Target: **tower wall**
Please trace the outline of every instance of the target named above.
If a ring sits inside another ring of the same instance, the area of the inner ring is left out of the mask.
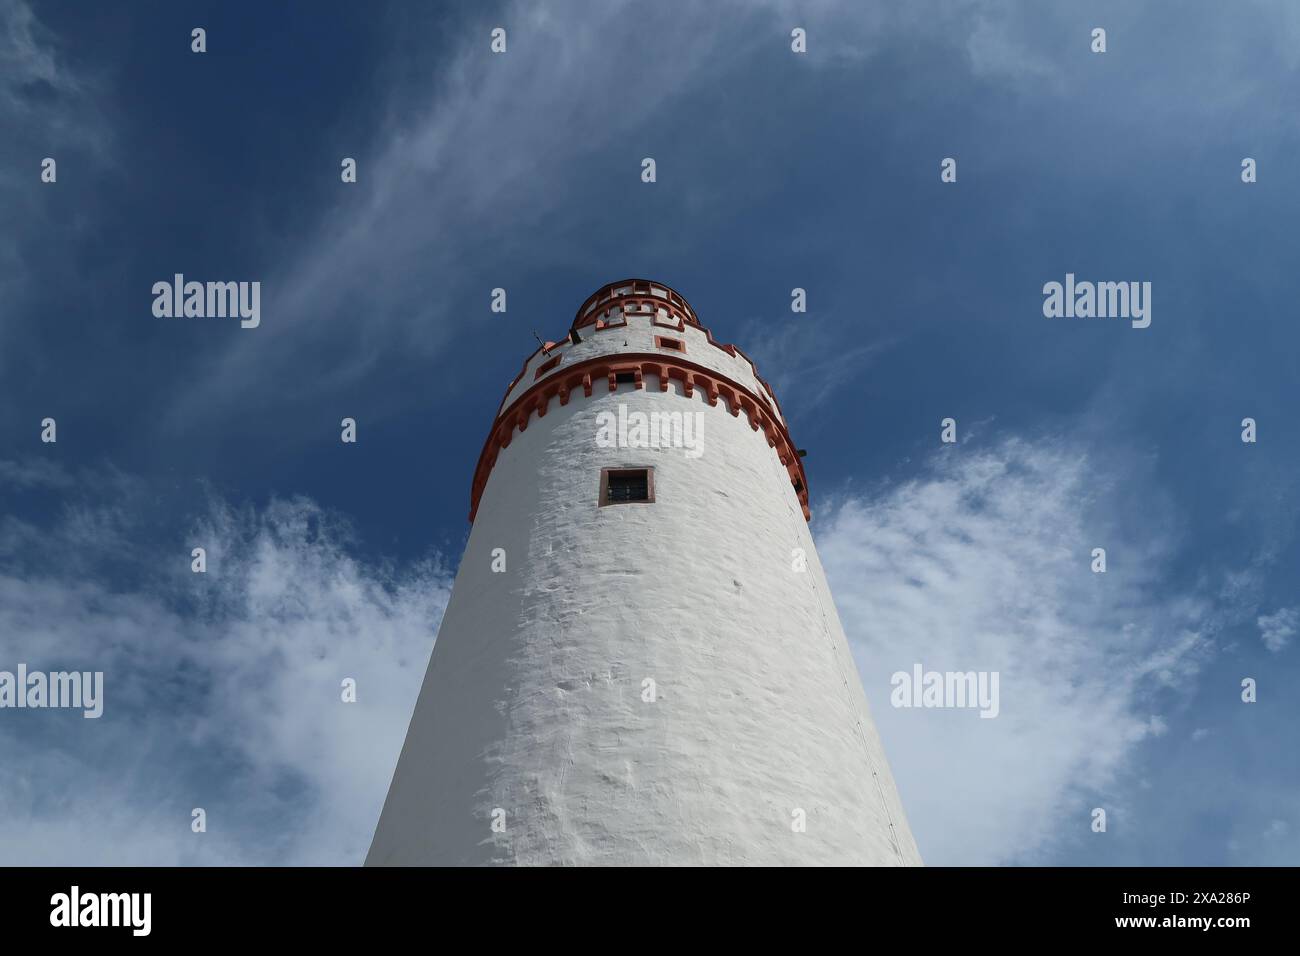
[[[666,391],[655,373],[611,391],[604,380],[532,416],[497,454],[478,503],[474,523],[367,864],[918,864],[917,855],[787,465],[750,417],[665,372]],[[699,456],[682,448],[600,447],[600,411],[617,412],[699,413]],[[602,467],[654,467],[654,502],[598,506]],[[610,328],[583,341],[615,352],[647,348],[636,336]],[[541,357],[511,386],[503,410],[535,384]],[[717,347],[700,347],[735,373],[753,366]],[[506,571],[493,573],[494,549],[504,550]],[[492,832],[493,811],[504,810],[504,832]],[[806,555],[807,572],[793,570],[795,548]],[[642,700],[646,678],[655,681],[656,700]],[[796,809],[806,813],[806,832],[793,829]]]

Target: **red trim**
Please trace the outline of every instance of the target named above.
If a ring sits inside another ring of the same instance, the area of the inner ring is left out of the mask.
[[[677,291],[662,283],[639,279],[627,279],[605,285],[588,297],[576,314],[571,329],[577,329],[596,324],[598,330],[609,327],[620,327],[626,323],[627,307],[638,308],[631,315],[652,315],[654,325],[673,327],[671,323],[659,322],[658,309],[663,308],[671,319],[676,319],[676,331],[683,331],[686,322],[705,332],[708,342],[734,357],[738,356],[749,362],[756,380],[760,382],[779,412],[781,407],[771,387],[758,373],[755,363],[734,345],[721,343],[715,340],[710,330],[702,325],[691,306]],[[622,307],[625,321],[615,326],[601,324],[615,308]],[[651,306],[649,312],[640,311],[642,306]],[[652,294],[655,289],[662,291],[662,296]]]
[[[676,325],[659,321],[657,307],[653,313],[653,325],[683,331],[687,322],[705,333],[708,343],[735,357],[740,357],[749,363],[755,379],[760,383],[778,412],[784,417],[779,401],[769,383],[759,375],[756,365],[751,358],[735,345],[721,343],[715,340],[710,330],[700,323],[693,310],[683,297],[669,286],[649,280],[627,279],[605,285],[590,296],[579,309],[570,329],[597,324],[597,330],[624,327],[627,320],[612,326],[598,324],[615,307],[626,301],[647,301],[676,308],[668,308],[669,316],[676,318]],[[500,414],[507,398],[525,374],[529,364],[538,353],[547,350],[539,348],[526,358],[520,371],[510,382],[497,409]],[[651,289],[663,290],[664,296],[653,296]],[[625,288],[630,291],[615,295],[615,290]]]
[[[763,398],[723,374],[671,353],[623,353],[595,357],[568,367],[564,376],[557,375],[534,385],[498,415],[481,452],[473,480],[469,521],[474,520],[482,494],[501,449],[509,446],[516,429],[525,431],[533,411],[544,417],[552,398],[559,397],[561,406],[566,405],[577,387],[582,385],[584,397],[591,397],[594,380],[605,378],[610,392],[616,391],[618,373],[633,373],[635,389],[645,388],[644,375],[658,375],[660,391],[668,391],[668,379],[680,380],[684,394],[689,397],[697,387],[704,391],[709,405],[715,405],[721,395],[733,417],[745,412],[752,430],[762,432],[786,469],[800,501],[805,518],[810,520],[807,483],[802,461],[783,423],[771,413],[771,408]]]
[[[685,299],[671,287],[655,281],[639,279],[626,279],[604,285],[585,300],[576,313],[572,328],[578,328],[593,321],[591,314],[597,306],[608,302],[612,305],[625,298],[644,298],[677,309],[691,324],[700,325],[697,317]],[[663,295],[654,295],[652,290],[659,290]],[[628,289],[622,293],[616,293],[620,289]],[[607,315],[609,310],[608,306],[603,312]]]
[[[680,333],[684,331],[685,327],[685,320],[680,316],[676,316],[676,322],[666,321],[660,321],[658,310],[656,310],[652,322],[653,326],[669,329]]]

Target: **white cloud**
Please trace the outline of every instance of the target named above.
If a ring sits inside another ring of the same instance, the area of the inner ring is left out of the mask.
[[[1039,860],[1058,838],[1087,830],[1087,809],[1113,786],[1137,744],[1166,730],[1158,691],[1187,685],[1209,643],[1203,628],[1207,610],[1198,599],[1169,593],[1160,570],[1170,547],[1168,510],[1144,483],[1064,441],[1009,441],[981,451],[971,446],[945,449],[913,480],[836,503],[817,526],[818,545],[923,856],[932,864],[993,864]],[[889,705],[889,676],[917,664],[939,671],[998,670],[1002,711],[996,719],[980,719],[974,711],[895,709]],[[1135,521],[1111,504],[1123,488],[1140,488],[1146,519]],[[1109,569],[1102,575],[1090,571],[1092,548],[1106,547]]]
[[[304,233],[295,233],[262,289],[265,321],[255,334],[233,336],[225,353],[179,396],[167,420],[176,427],[261,389],[281,388],[285,372],[299,367],[305,350],[331,348],[331,360],[300,389],[332,392],[401,354],[434,359],[465,317],[464,301],[485,303],[492,284],[510,282],[515,262],[536,269],[591,258],[590,245],[562,241],[566,227],[591,220],[590,170],[624,167],[629,183],[639,174],[641,159],[672,138],[672,108],[682,95],[737,81],[729,72],[740,62],[769,70],[775,58],[789,56],[789,30],[798,23],[810,31],[809,65],[865,59],[921,38],[936,39],[958,51],[969,44],[974,71],[1016,76],[1044,70],[1032,43],[999,32],[1016,21],[1006,4],[965,3],[956,13],[932,4],[852,7],[837,3],[733,2],[708,13],[611,0],[598,4],[513,4],[490,24],[469,24],[457,59],[434,77],[393,90],[382,111],[395,119],[378,135],[372,154],[359,156],[360,179]],[[486,31],[498,22],[508,26],[508,52],[491,54]],[[487,285],[471,269],[489,259],[502,265]],[[745,195],[723,193],[709,198],[743,209]],[[590,276],[591,288],[618,276],[602,274]],[[548,243],[538,249],[539,229]]]
[[[545,222],[548,247],[539,253],[547,260],[563,259],[566,250],[554,243],[573,206],[585,210],[587,184],[573,173],[582,156],[603,153],[606,164],[624,163],[631,183],[669,126],[650,121],[683,88],[719,66],[721,52],[732,54],[764,42],[754,31],[732,31],[625,1],[558,8],[518,3],[500,16],[508,26],[508,52],[491,54],[486,26],[478,33],[471,24],[458,60],[437,77],[437,89],[395,89],[387,111],[399,119],[384,131],[374,155],[360,158],[361,204],[344,194],[304,242],[298,235],[286,250],[287,266],[265,284],[264,322],[255,335],[236,337],[227,353],[174,409],[173,422],[183,422],[251,389],[281,386],[276,371],[299,363],[307,334],[316,344],[330,332],[348,342],[329,373],[302,387],[329,391],[368,372],[381,360],[402,353],[433,356],[465,316],[460,304],[467,297],[487,307],[489,289],[497,282],[509,285],[512,261],[537,263],[536,228]],[[465,286],[470,247],[490,251],[503,270],[490,284],[470,291]],[[615,276],[592,276],[593,287]],[[670,56],[647,55],[648,50],[671,51]],[[551,319],[563,328],[567,315]]]
[[[979,4],[966,44],[966,50],[973,75],[1001,77],[1038,84],[1047,83],[1056,90],[1062,86],[1063,58],[1047,55],[1044,51],[1043,34],[1034,37],[1023,25],[1024,10],[1012,10],[1008,3],[1000,1]]]
[[[55,36],[38,20],[30,5],[22,0],[0,0],[0,120],[7,134],[0,142],[0,156],[16,160],[0,169],[0,186],[9,202],[22,202],[25,215],[34,215],[41,204],[34,200],[46,186],[40,183],[40,161],[45,157],[64,158],[64,151],[77,151],[78,158],[94,163],[102,162],[112,134],[94,100],[100,92],[100,79],[80,65],[74,70],[59,49]],[[6,234],[20,235],[9,223]]]
[[[0,486],[6,485],[16,488],[57,487],[68,487],[73,480],[60,463],[52,459],[36,457],[28,457],[20,460],[0,459]]]
[[[893,345],[892,339],[854,344],[835,342],[836,316],[823,319],[799,316],[797,321],[774,321],[768,316],[747,321],[735,338],[744,344],[745,351],[765,374],[786,408],[799,408],[806,413],[819,407],[842,387],[860,380],[866,369]]]
[[[1256,620],[1261,632],[1261,638],[1267,649],[1274,653],[1280,653],[1300,628],[1300,608],[1283,608],[1270,615],[1260,615]]]
[[[0,0],[0,130],[0,208],[4,209],[5,224],[0,233],[0,296],[7,306],[0,313],[0,344],[14,332],[29,282],[30,263],[24,261],[22,242],[28,234],[37,232],[50,220],[45,191],[59,186],[41,183],[42,162],[47,156],[61,163],[79,162],[84,170],[97,170],[105,163],[112,136],[93,100],[98,89],[97,78],[69,68],[51,35],[23,0]],[[78,237],[88,228],[86,222],[59,223],[67,238]],[[11,349],[0,349],[0,369],[10,356]]]
[[[92,721],[67,711],[5,711],[0,737],[0,864],[357,864],[363,859],[401,744],[451,582],[438,563],[423,563],[402,573],[352,559],[347,525],[305,500],[272,502],[264,511],[234,511],[216,502],[174,554],[140,555],[114,537],[97,554],[138,564],[141,580],[116,581],[112,564],[100,564],[98,574],[15,571],[0,561],[0,670],[25,662],[33,669],[87,669],[105,672],[104,717]],[[81,537],[85,523],[64,520],[46,538],[54,556],[98,545]],[[191,540],[208,547],[209,572],[200,576],[188,570]],[[342,703],[340,683],[345,676],[357,680],[358,703]],[[208,833],[190,833],[191,808],[207,810]]]
[[[25,93],[26,89],[36,84],[44,84],[56,91],[76,92],[78,83],[60,63],[47,32],[35,17],[29,5],[21,0],[0,0],[0,109],[20,114],[30,114],[36,109]]]

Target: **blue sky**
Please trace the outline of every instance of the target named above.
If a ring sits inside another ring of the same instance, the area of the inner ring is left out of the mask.
[[[0,665],[105,670],[105,716],[0,710],[0,863],[357,863],[364,855],[466,534],[471,471],[498,400],[538,335],[557,339],[590,291],[627,275],[655,278],[681,290],[716,336],[747,349],[776,389],[807,463],[817,540],[922,853],[928,863],[1273,864],[1300,862],[1297,666],[1300,338],[1294,323],[1300,9],[1287,1],[1158,5],[1011,2],[310,4],[138,3],[126,8],[0,0]],[[1002,715],[890,709],[888,675],[920,661],[928,668],[1001,670]],[[150,287],[174,275],[262,282],[262,323],[153,317]],[[1043,318],[1042,286],[1065,277],[1152,282],[1152,324]],[[189,574],[195,543],[208,545],[210,573]],[[340,677],[358,679],[359,704],[338,703]],[[360,423],[355,447],[337,441],[342,416]],[[960,442],[940,445],[939,421],[956,418]],[[808,314],[790,312],[791,288],[808,289]],[[342,157],[358,159],[359,182],[340,183]],[[194,806],[208,809],[209,833],[189,832]],[[489,312],[492,288],[508,289],[508,313]],[[1107,574],[1089,572],[1093,547],[1108,549]],[[1259,680],[1259,703],[1239,701],[1245,676]],[[958,182],[940,183],[942,158],[958,159]],[[808,30],[808,54],[790,52],[794,26]],[[189,52],[194,26],[207,29],[208,53]],[[1108,832],[1089,832],[1095,806],[1108,808]],[[488,51],[495,26],[508,29],[507,53]],[[1258,161],[1258,183],[1241,183],[1242,157]],[[58,443],[40,443],[44,417],[58,420]],[[39,182],[45,156],[58,160],[57,183]],[[1239,440],[1246,416],[1260,423],[1257,444]],[[1107,53],[1090,52],[1092,28],[1107,29]],[[640,182],[645,156],[657,160],[657,183]]]

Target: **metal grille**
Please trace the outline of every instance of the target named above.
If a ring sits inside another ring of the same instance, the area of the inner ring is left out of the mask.
[[[611,473],[608,478],[607,501],[614,502],[648,501],[648,476],[646,470]]]

